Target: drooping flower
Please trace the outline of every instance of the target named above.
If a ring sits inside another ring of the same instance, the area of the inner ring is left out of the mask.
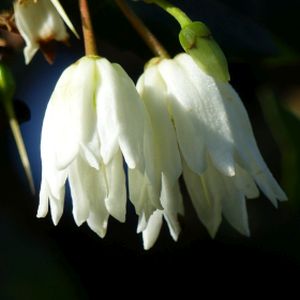
[[[258,186],[276,207],[278,201],[286,200],[286,196],[268,169],[258,149],[247,113],[238,95],[229,83],[219,81],[203,72],[188,54],[179,54],[173,59],[162,59],[158,64],[150,64],[138,81],[137,88],[148,109],[152,105],[161,105],[167,113],[161,118],[173,123],[181,156],[184,180],[193,204],[199,218],[208,230],[211,236],[215,235],[220,224],[223,214],[230,224],[243,234],[249,235],[249,229],[245,199],[257,197],[259,193]],[[156,211],[142,227],[144,243],[148,249],[149,242],[154,243],[160,230],[162,214],[166,214],[167,210],[164,206],[162,211]],[[161,168],[156,169],[163,174],[164,180],[171,180],[172,184],[177,181],[181,169],[179,162],[176,176],[172,176]],[[164,136],[163,142],[154,139],[157,155],[156,159],[163,159],[159,154],[167,141],[168,137]],[[172,157],[178,150],[174,142],[167,152]],[[149,113],[153,125],[157,124],[158,112]],[[167,203],[178,203],[178,199],[169,197]],[[161,133],[158,129],[154,131],[154,137]],[[144,174],[145,180],[150,180],[151,176]],[[177,208],[176,215],[182,211]],[[150,161],[154,160],[151,156]]]
[[[26,45],[24,50],[25,61],[27,65],[41,46],[53,40],[64,42],[68,41],[68,35],[63,19],[73,32],[77,35],[77,34],[72,24],[60,4],[58,0],[16,0],[14,4],[14,12],[16,25],[21,35],[25,41]]]
[[[49,202],[53,223],[57,224],[63,212],[66,179],[68,179],[73,203],[73,213],[75,221],[78,226],[86,221],[91,228],[102,237],[105,235],[109,214],[123,223],[125,220],[126,190],[122,154],[130,169],[143,168],[144,107],[132,81],[121,67],[116,64],[111,64],[108,60],[94,56],[85,56],[64,71],[57,83],[47,107],[43,124],[41,141],[42,179],[40,194],[40,202],[37,217],[43,217],[47,215]]]
[[[157,75],[156,69],[150,67],[138,81],[137,88],[142,98],[148,113],[149,119],[148,132],[145,133],[145,157],[147,157],[145,169],[145,173],[142,173],[138,170],[131,170],[128,172],[129,180],[129,187],[130,199],[133,203],[139,218],[138,232],[143,232],[144,240],[144,248],[149,249],[154,243],[158,235],[163,216],[167,222],[172,236],[176,241],[180,232],[180,227],[177,218],[177,214],[183,214],[183,209],[182,198],[179,187],[178,179],[182,172],[182,166],[174,128],[167,109],[167,95],[164,91],[164,84]],[[148,223],[158,225],[149,227],[154,227],[154,231],[149,233],[146,228]]]

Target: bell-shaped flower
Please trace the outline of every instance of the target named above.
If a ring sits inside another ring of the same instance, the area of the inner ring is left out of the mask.
[[[68,34],[63,21],[64,19],[66,23],[77,36],[77,34],[72,24],[60,4],[58,0],[16,0],[14,4],[14,12],[16,25],[21,35],[25,41],[26,45],[24,49],[25,62],[28,64],[40,47],[53,40],[64,42],[68,41]]]
[[[134,205],[139,218],[138,232],[143,232],[145,249],[151,248],[158,236],[160,226],[155,226],[154,231],[149,233],[146,228],[148,223],[161,225],[163,216],[167,222],[172,236],[176,241],[180,232],[180,227],[177,218],[177,214],[183,214],[183,210],[182,199],[178,183],[178,179],[182,172],[181,160],[175,131],[167,109],[167,93],[163,94],[164,88],[163,83],[157,75],[156,68],[150,68],[139,80],[137,84],[137,89],[142,98],[148,113],[146,120],[149,124],[144,140],[146,162],[144,174],[137,170],[129,170],[128,174],[129,178],[129,189],[130,199]]]
[[[143,169],[143,146],[145,110],[133,83],[123,69],[118,64],[111,64],[108,60],[94,56],[88,56],[82,58],[65,70],[59,79],[47,106],[43,124],[41,141],[42,179],[40,194],[40,202],[37,217],[43,217],[47,214],[49,202],[53,223],[57,224],[63,212],[66,179],[68,179],[73,203],[73,213],[75,221],[78,226],[86,221],[91,228],[102,237],[105,236],[109,214],[122,222],[125,222],[126,194],[125,176],[123,168],[123,156],[129,168],[138,168]]]
[[[229,83],[220,81],[206,74],[188,54],[180,54],[173,59],[163,59],[156,64],[150,64],[139,80],[137,86],[140,94],[146,103],[158,103],[165,110],[164,123],[172,121],[176,132],[176,136],[182,159],[182,166],[184,179],[194,207],[200,219],[208,230],[211,236],[215,235],[220,224],[223,214],[230,224],[243,234],[249,235],[245,198],[253,198],[259,195],[258,186],[276,207],[278,201],[286,200],[286,196],[268,169],[258,149],[251,127],[247,113],[239,97]],[[161,215],[168,211],[163,207],[162,211],[155,212],[146,223],[143,228],[144,243],[155,242],[161,225]],[[177,147],[173,141],[172,148],[164,148],[167,142],[174,139],[164,135],[164,139],[156,141],[157,153],[164,150],[169,155],[168,159],[172,159],[174,165],[180,166]],[[157,169],[169,180],[174,183],[177,179],[181,169],[178,167],[176,176],[171,177],[172,173],[164,173],[162,169]],[[157,124],[158,112],[153,112],[150,116],[153,124]],[[173,199],[168,197],[168,203],[178,203],[177,195]],[[161,125],[155,132],[156,137],[163,130]],[[151,105],[147,104],[148,112]],[[164,158],[156,154],[158,158]],[[151,178],[148,174],[145,178]],[[176,154],[176,159],[172,157]],[[177,209],[176,213],[181,211]]]

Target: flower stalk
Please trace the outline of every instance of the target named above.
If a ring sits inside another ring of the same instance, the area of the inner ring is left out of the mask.
[[[142,38],[155,55],[161,58],[168,58],[170,57],[167,51],[153,34],[142,21],[129,6],[126,2],[125,0],[115,0],[116,3],[122,12],[134,28]]]
[[[181,27],[182,28],[186,27],[187,26],[192,23],[192,20],[180,9],[169,2],[165,0],[143,0],[147,3],[153,3],[157,5],[163,9],[171,15],[177,20]]]
[[[18,122],[13,108],[12,100],[15,90],[15,84],[14,79],[9,69],[2,62],[0,65],[0,99],[3,103],[3,105],[9,120],[9,124],[11,128],[17,147],[20,157],[32,194],[35,194],[35,190],[34,185],[30,164],[27,153],[22,136]]]
[[[79,0],[79,5],[81,17],[82,24],[82,28],[84,40],[85,52],[86,55],[97,55],[97,50],[93,28],[91,20],[90,13],[88,5],[87,0]]]

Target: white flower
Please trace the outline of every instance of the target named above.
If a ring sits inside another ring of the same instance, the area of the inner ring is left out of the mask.
[[[133,83],[123,69],[118,64],[112,64],[104,58],[94,57],[84,57],[65,70],[58,81],[47,107],[42,130],[41,147],[42,169],[42,180],[40,194],[40,202],[37,217],[44,217],[48,211],[48,202],[50,202],[51,213],[54,224],[57,224],[63,212],[65,187],[65,182],[68,177],[73,203],[73,213],[75,221],[78,226],[86,221],[91,228],[102,237],[105,235],[109,214],[122,222],[125,222],[126,189],[122,153],[129,168],[138,168],[143,169],[144,108]]]
[[[26,45],[24,51],[25,61],[27,65],[40,47],[40,44],[46,43],[52,40],[67,42],[68,36],[63,20],[63,18],[72,31],[77,35],[77,34],[72,24],[65,13],[58,0],[17,0],[14,4],[14,10],[16,25],[22,37],[24,38]]]
[[[137,85],[137,89],[141,96],[148,112],[149,118],[145,120],[149,122],[148,130],[145,134],[145,144],[146,170],[144,174],[137,170],[129,170],[128,174],[129,178],[129,187],[130,199],[135,206],[136,211],[139,216],[138,232],[143,232],[144,240],[144,249],[150,249],[157,239],[163,215],[168,223],[171,235],[176,241],[180,232],[180,227],[177,218],[178,213],[183,214],[183,208],[182,199],[178,183],[178,179],[182,172],[181,160],[176,138],[176,134],[167,109],[167,94],[163,92],[165,89],[164,84],[157,75],[156,68],[149,68],[139,80]],[[152,232],[149,224],[157,224]]]
[[[158,110],[149,113],[153,126],[159,127],[153,130],[157,155],[155,159],[169,162],[173,161],[173,167],[177,166],[176,172],[165,172],[161,165],[155,170],[162,173],[165,181],[170,181],[173,187],[180,174],[180,166],[177,147],[174,143],[173,133],[165,134],[162,139],[157,137],[163,133],[163,124],[173,122],[182,159],[183,173],[185,182],[193,204],[199,218],[207,228],[211,236],[215,235],[220,224],[223,214],[232,226],[245,235],[249,235],[249,231],[245,198],[253,198],[259,196],[258,186],[276,207],[278,201],[286,200],[286,196],[268,169],[257,147],[247,113],[238,95],[228,83],[220,82],[203,72],[188,54],[181,54],[172,59],[163,59],[158,63],[147,68],[139,80],[137,86],[139,92],[147,107],[156,106],[169,113],[159,117]],[[161,215],[169,213],[161,200],[163,210],[154,213],[142,228],[144,241],[144,246],[153,245],[158,235],[161,224]],[[177,207],[173,212],[177,214],[182,212],[178,204],[179,190],[176,196],[167,198],[168,205]],[[151,176],[144,174],[145,180],[151,181]],[[166,148],[166,145],[172,141],[172,147]],[[154,161],[154,157],[150,157],[149,162]]]

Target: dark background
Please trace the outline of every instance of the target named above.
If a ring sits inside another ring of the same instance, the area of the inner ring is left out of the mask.
[[[299,138],[300,122],[300,46],[298,16],[300,9],[300,1],[236,0],[179,0],[173,2],[184,9],[192,19],[206,22],[228,58],[231,75],[231,83],[239,93],[248,111],[259,147],[274,176],[280,181],[289,198],[289,202],[281,203],[276,210],[263,195],[259,199],[248,200],[249,219],[252,236],[248,238],[241,236],[224,221],[215,239],[211,239],[193,211],[183,185],[182,190],[185,196],[186,216],[181,220],[183,229],[177,244],[172,241],[165,224],[156,245],[149,251],[143,251],[141,236],[135,233],[137,219],[132,206],[128,204],[127,223],[121,224],[110,218],[107,236],[101,240],[84,224],[78,229],[73,220],[71,200],[67,198],[63,216],[58,226],[53,226],[49,216],[44,219],[35,219],[39,198],[30,194],[4,112],[0,111],[0,299],[73,299],[101,299],[106,294],[114,298],[120,291],[123,296],[162,296],[163,291],[169,297],[183,294],[186,299],[203,297],[208,291],[212,297],[221,292],[225,296],[245,296],[252,292],[260,296],[263,290],[270,295],[283,291],[287,299],[296,290],[300,279],[300,213],[299,168],[300,142]],[[37,190],[40,183],[40,164],[39,149],[41,125],[48,99],[61,72],[70,64],[83,55],[82,44],[71,36],[70,47],[59,45],[56,59],[53,65],[48,64],[39,52],[29,66],[25,66],[22,52],[15,53],[8,59],[17,81],[15,105],[31,163]],[[143,64],[153,56],[116,7],[113,1],[103,1],[89,0],[100,52],[112,61],[120,63],[135,81],[143,70]],[[131,5],[163,43],[173,56],[181,51],[177,41],[178,25],[168,15],[155,6],[137,2]],[[80,32],[79,14],[74,0],[60,0]],[[1,1],[0,8],[9,8],[9,1]]]

